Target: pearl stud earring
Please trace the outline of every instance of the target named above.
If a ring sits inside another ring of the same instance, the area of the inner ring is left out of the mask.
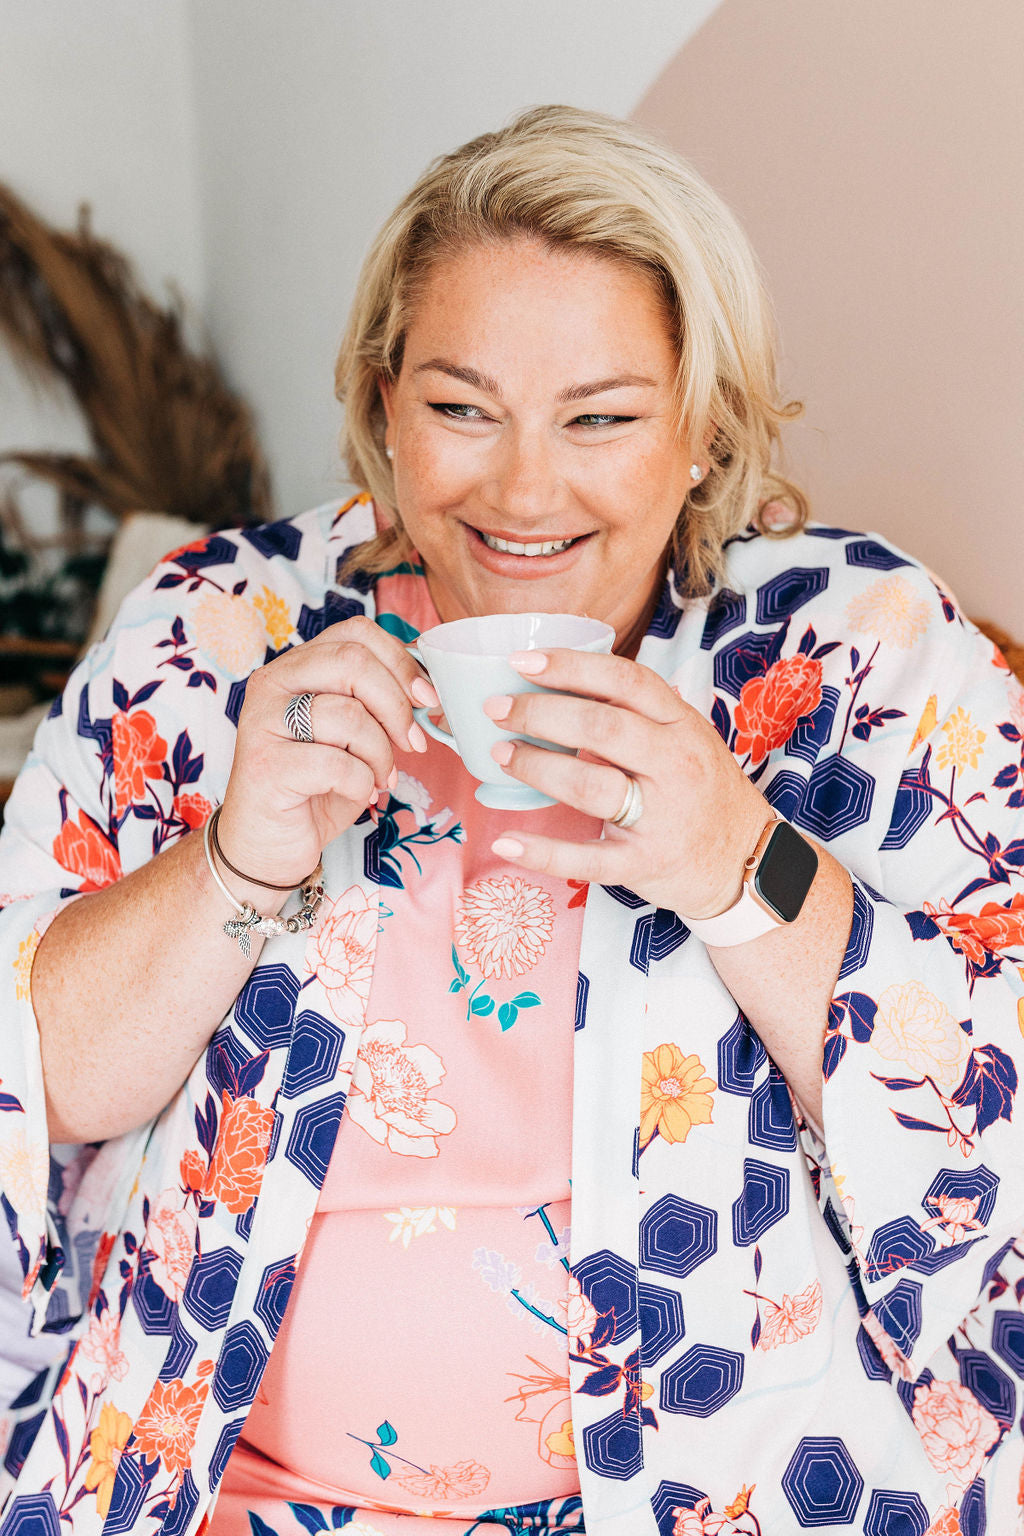
[[[394,448],[390,445],[385,445],[385,454],[389,461],[393,460],[394,456]]]
[[[699,464],[695,463],[690,466],[690,478],[695,483],[699,482],[703,477],[704,472]]]

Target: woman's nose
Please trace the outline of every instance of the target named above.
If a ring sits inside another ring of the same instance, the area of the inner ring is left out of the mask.
[[[487,499],[495,511],[504,513],[510,521],[523,522],[546,518],[563,506],[566,500],[566,488],[558,460],[557,446],[545,433],[513,430],[502,441],[493,475],[487,487]]]

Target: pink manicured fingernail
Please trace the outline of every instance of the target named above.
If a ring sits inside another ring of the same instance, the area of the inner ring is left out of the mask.
[[[421,677],[416,677],[410,686],[411,697],[419,704],[428,707],[438,707],[440,702],[435,690],[427,680]]]
[[[418,723],[414,722],[409,729],[408,738],[410,747],[417,752],[423,753],[427,751],[427,740],[425,735]]]
[[[379,798],[379,791],[374,790],[368,801],[368,806],[373,807],[377,805]]]
[[[492,758],[500,765],[504,767],[509,763],[513,755],[514,749],[513,744],[508,741],[500,741],[493,746],[491,750]]]
[[[511,653],[508,657],[509,664],[519,671],[529,675],[536,675],[543,671],[548,663],[548,657],[543,651],[522,651]]]
[[[484,712],[493,720],[501,720],[508,714],[513,702],[512,696],[500,695],[487,699],[483,706]]]
[[[520,858],[524,852],[524,848],[522,844],[513,838],[507,837],[500,837],[491,844],[491,851],[503,858]]]
[[[397,767],[393,766],[388,776],[387,784],[389,789],[393,790],[397,787],[399,774],[398,773]]]

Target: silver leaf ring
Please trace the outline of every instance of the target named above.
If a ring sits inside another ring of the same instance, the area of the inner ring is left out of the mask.
[[[315,740],[312,727],[311,707],[315,694],[308,692],[294,695],[290,698],[284,712],[284,723],[293,740],[307,744],[313,744]]]

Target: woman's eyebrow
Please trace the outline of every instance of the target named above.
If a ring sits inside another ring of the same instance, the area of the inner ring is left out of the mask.
[[[615,389],[630,387],[656,387],[657,381],[641,375],[623,374],[602,379],[568,386],[557,395],[557,402],[562,404],[574,402]],[[434,371],[446,374],[497,399],[502,400],[500,387],[496,380],[471,367],[462,366],[440,358],[434,358],[417,366],[414,372]]]

